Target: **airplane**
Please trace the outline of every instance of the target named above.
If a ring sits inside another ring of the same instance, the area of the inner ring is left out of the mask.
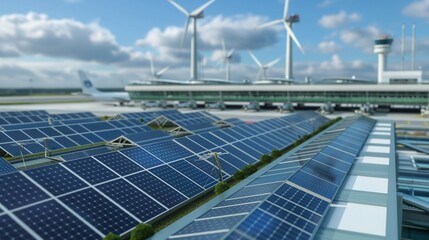
[[[79,70],[78,73],[81,82],[82,90],[83,94],[89,96],[95,100],[95,101],[110,102],[117,102],[116,106],[118,105],[122,106],[126,103],[128,103],[132,102],[132,101],[128,93],[129,92],[104,92],[100,91],[96,88],[95,87],[89,79],[84,71]]]

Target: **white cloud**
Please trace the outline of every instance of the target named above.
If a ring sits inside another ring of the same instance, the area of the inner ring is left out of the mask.
[[[381,35],[381,32],[377,27],[373,26],[369,26],[365,28],[346,29],[340,33],[340,37],[343,42],[351,46],[362,49],[363,51],[367,53],[371,53],[373,48],[373,41]]]
[[[320,52],[325,53],[334,53],[339,51],[340,49],[340,45],[339,47],[335,41],[325,41],[320,43],[319,43],[318,47]]]
[[[330,6],[336,2],[338,0],[324,0],[323,2],[319,4],[319,8],[320,7],[324,8]]]
[[[334,29],[343,26],[347,23],[357,22],[360,21],[361,17],[359,14],[355,13],[348,14],[348,13],[344,11],[341,11],[337,14],[329,15],[325,15],[319,20],[319,24],[324,27]]]
[[[429,0],[417,0],[419,1],[414,1],[414,2],[406,6],[402,11],[403,15],[411,17],[421,18],[429,20]]]
[[[129,48],[117,44],[114,36],[109,30],[102,27],[97,23],[93,23],[85,24],[72,19],[50,19],[46,14],[29,13],[25,15],[19,14],[4,15],[0,17],[0,52],[0,56],[42,56],[85,61],[103,63],[103,64],[136,65],[141,64],[146,61],[141,53]]]

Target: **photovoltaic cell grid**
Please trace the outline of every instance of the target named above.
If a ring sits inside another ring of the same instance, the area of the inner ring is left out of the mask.
[[[90,227],[86,234],[93,237],[94,231],[101,236],[110,232],[122,234],[132,229],[138,222],[142,222],[152,219],[212,186],[217,182],[218,174],[213,164],[206,161],[199,160],[191,150],[184,149],[182,143],[171,141],[167,143],[153,144],[139,148],[134,148],[77,160],[56,165],[0,176],[0,203],[13,213],[30,211],[34,212],[49,207],[56,210],[61,219],[51,220],[57,222],[66,221],[73,226],[82,224]],[[211,141],[226,143],[213,134],[189,137],[188,146],[193,145],[194,148],[224,151],[230,151],[232,155],[221,159],[226,164],[232,164],[227,167],[230,174],[224,173],[226,179],[232,175],[232,170],[237,169],[244,164],[241,158],[252,158],[243,151],[231,145],[226,145],[229,149],[216,149],[217,145]],[[24,214],[18,217],[30,228],[44,228],[43,222],[26,220]],[[218,136],[223,136],[229,140],[245,138],[239,131],[235,131],[228,137],[219,131]],[[42,238],[51,235],[49,231],[42,232],[33,231]],[[266,133],[259,128],[252,132],[260,137]],[[164,148],[173,147],[178,153],[174,155]],[[241,161],[239,166],[231,161]],[[136,208],[136,206],[142,206],[144,201],[145,208]],[[54,200],[53,196],[58,196],[58,200]],[[1,231],[0,238],[5,237]]]
[[[0,175],[2,175],[14,172],[18,171],[12,166],[12,165],[2,158],[0,158]]]
[[[302,166],[292,159],[304,154],[306,147],[290,157],[290,163],[285,160],[249,184],[244,188],[236,192],[227,199],[201,216],[182,230],[174,234],[174,239],[223,239],[229,232],[228,239],[295,239],[309,239],[316,230],[329,204],[325,197],[319,197],[319,195],[302,191],[288,184],[281,184],[298,169]],[[342,139],[341,137],[349,133],[345,131],[341,133],[330,134],[324,144],[319,144],[317,138],[312,144],[317,151],[309,155],[310,159],[306,160],[308,167],[316,167],[308,161],[313,157],[316,164],[329,164],[334,167],[334,171],[341,170],[344,175],[344,165],[348,160],[347,167],[354,161],[354,157],[350,160],[349,154],[340,160],[328,156],[326,160],[321,160],[322,156],[316,153],[323,149],[332,154],[333,149],[325,146],[333,140]],[[222,229],[222,233],[218,233],[219,229],[210,221],[205,220],[214,217],[220,222],[228,219],[233,215],[241,216],[228,226]],[[369,121],[367,133],[362,135],[360,142],[364,142],[368,133],[373,124]],[[230,232],[232,227],[240,223],[240,227],[236,231]],[[231,208],[227,206],[241,206]],[[196,225],[202,228],[197,230]],[[352,124],[355,119],[348,124]],[[258,210],[253,210],[258,206]],[[289,167],[281,167],[286,165]]]
[[[374,121],[363,117],[358,119],[328,146],[325,149],[331,148],[331,146],[336,144],[338,140],[345,141],[340,137],[351,133],[359,138],[354,150],[347,153],[354,158],[339,159],[335,159],[321,153],[317,154],[313,159],[309,161],[299,170],[291,176],[288,180],[254,211],[241,222],[234,232],[229,235],[225,239],[236,239],[236,236],[241,236],[242,239],[260,239],[264,238],[269,239],[312,239],[336,194],[341,186],[355,158],[360,151],[376,121]],[[299,185],[300,189],[294,187]],[[346,150],[336,150],[340,152]],[[320,163],[325,160],[325,164]]]

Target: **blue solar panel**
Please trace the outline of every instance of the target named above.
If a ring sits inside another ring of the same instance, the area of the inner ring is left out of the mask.
[[[184,148],[173,141],[163,141],[165,142],[155,143],[150,145],[144,146],[144,149],[156,156],[160,159],[165,162],[169,162],[194,155],[192,153]]]
[[[210,231],[214,231],[228,229],[236,224],[245,217],[243,216],[233,216],[231,217],[217,218],[205,220],[195,221],[188,225],[178,232],[177,231],[176,235],[196,233]]]
[[[93,157],[95,158],[101,162],[120,175],[125,176],[123,175],[128,175],[142,170],[144,169],[123,155],[118,152],[111,152],[113,153],[109,153],[100,155]]]
[[[7,161],[0,157],[0,175],[3,175],[9,173],[16,172],[17,170],[9,163]]]
[[[33,237],[27,232],[10,217],[7,215],[4,215],[0,216],[0,239],[8,239],[6,240],[12,239],[16,240],[21,239],[30,240],[35,238]]]
[[[214,144],[215,144],[216,147],[218,147],[222,146],[226,144],[226,142],[217,137],[216,137],[213,135],[209,133],[204,133],[199,135],[204,138]]]
[[[5,117],[4,119],[10,123],[11,124],[17,124],[22,123],[15,117]]]
[[[97,186],[97,188],[109,197],[141,220],[145,222],[157,216],[163,212],[167,210],[158,203],[136,188],[129,183],[122,179],[110,182]]]
[[[91,144],[91,142],[85,138],[78,134],[76,135],[69,135],[68,137],[79,145],[86,145]]]
[[[197,156],[192,156],[185,159],[185,161],[186,161],[212,177],[217,180],[219,179],[219,172],[217,166],[214,165],[204,160],[199,159],[199,157]],[[226,175],[225,174],[224,172],[224,178]]]
[[[242,234],[251,239],[291,239],[297,239],[304,240],[309,239],[312,237],[303,231],[291,226],[291,225],[269,214],[257,209],[246,218],[238,227],[236,231],[238,231]],[[228,235],[230,236],[224,238],[229,240],[236,239],[233,235]]]
[[[149,168],[154,167],[162,164],[164,163],[152,155],[148,152],[139,147],[135,148],[123,150],[120,152],[136,162],[137,163],[146,168]]]
[[[84,138],[88,139],[90,142],[95,143],[104,142],[104,140],[95,134],[93,133],[83,133],[85,134],[81,134]]]
[[[97,134],[98,136],[106,141],[110,141],[113,140],[122,135],[124,135],[121,131],[117,130],[108,130],[106,131],[102,131],[96,132],[96,136]]]
[[[261,154],[270,154],[270,152],[274,149],[268,149],[266,148],[261,144],[258,142],[257,137],[255,138],[257,142],[254,141],[250,139],[247,139],[241,142],[243,143],[255,150]]]
[[[139,188],[165,206],[171,208],[181,203],[187,199],[177,191],[172,188],[165,183],[148,172],[143,172],[141,173],[135,174],[126,178]]]
[[[87,132],[88,132],[88,130],[80,125],[76,125],[78,124],[74,125],[70,125],[68,126],[76,132],[81,134]]]
[[[216,183],[215,179],[197,168],[191,164],[186,161],[177,161],[169,165],[172,167],[197,183],[201,186],[205,188],[208,188],[212,186]]]
[[[58,164],[34,169],[32,169],[24,172],[30,177],[47,190],[52,194],[56,196],[63,194],[83,188],[89,186],[77,177]]]
[[[114,129],[114,127],[108,123],[106,122],[98,122],[96,123],[88,123],[82,124],[84,127],[91,131],[98,131],[105,130]]]
[[[128,126],[122,122],[124,121],[120,120],[116,120],[112,121],[109,121],[109,123],[117,128],[123,128]]]
[[[6,143],[4,144],[0,144],[0,148],[2,149],[12,156],[20,156],[22,152],[22,155],[26,155],[30,153],[25,149],[23,149],[15,143]]]
[[[50,127],[46,127],[44,128],[39,128],[40,132],[41,131],[46,135],[51,137],[63,135],[54,129],[55,128]]]
[[[231,145],[237,148],[256,159],[259,160],[262,154],[256,151],[250,147],[246,145],[241,142],[238,142]]]
[[[51,200],[16,212],[15,214],[41,237],[44,239],[98,239],[100,236],[57,202],[53,200]]]
[[[63,164],[91,184],[95,184],[119,177],[111,171],[95,160],[91,158],[84,158],[86,159],[81,159],[65,163]]]
[[[74,142],[67,137],[63,136],[59,137],[55,137],[54,140],[66,148],[69,148],[77,146],[77,143]]]
[[[6,134],[11,138],[16,141],[20,141],[32,139],[21,131],[19,130],[13,130],[11,131],[7,131]]]
[[[40,189],[19,173],[13,173],[0,176],[0,186],[2,186],[0,189],[0,203],[6,207],[11,210],[20,207],[43,200],[48,198],[48,195],[46,194]]]
[[[55,129],[64,135],[67,135],[73,134],[77,133],[70,128],[66,126],[57,126],[53,128]]]
[[[13,140],[7,136],[7,135],[2,132],[0,132],[0,143],[3,143],[12,142]]]
[[[60,198],[63,202],[78,214],[106,235],[110,232],[117,234],[121,234],[135,227],[139,222],[137,221],[119,208],[93,189],[89,188],[84,190],[67,195]]]
[[[220,130],[216,131],[210,132],[214,135],[218,137],[224,141],[228,143],[232,143],[236,141],[236,139],[227,134],[222,130]]]
[[[32,120],[27,117],[23,116],[19,117],[16,118],[23,123],[25,123],[34,122]]]
[[[179,143],[195,153],[201,153],[206,151],[208,150],[186,137],[182,137],[184,138],[179,138],[174,140]]]
[[[209,150],[217,147],[216,145],[212,143],[198,135],[192,135],[194,136],[190,136],[186,137],[188,138],[196,143]]]
[[[338,186],[326,181],[324,181],[303,171],[299,171],[289,178],[289,181],[309,190],[325,197],[329,199],[332,199],[336,192],[338,188]]]
[[[189,198],[190,198],[202,192],[204,189],[199,186],[198,185],[179,173],[169,166],[168,165],[164,165],[150,170],[153,174],[157,176],[164,181],[185,195]],[[199,184],[203,184],[205,183],[201,183]]]
[[[199,217],[200,218],[205,218],[222,216],[229,215],[252,212],[251,211],[254,209],[260,204],[258,203],[253,203],[249,204],[244,204],[233,206],[219,208],[215,208],[208,211],[204,214]]]
[[[327,165],[343,171],[348,171],[350,167],[350,164],[336,159],[330,156],[323,154],[317,154],[313,159],[313,161],[316,161]]]
[[[24,147],[28,152],[35,154],[36,153],[40,153],[45,151],[45,149],[40,143],[32,141],[26,141]]]
[[[329,147],[324,148],[321,152],[329,156],[331,156],[339,159],[346,162],[350,163],[350,164],[354,162],[355,158],[355,156],[351,155],[339,150],[332,148],[328,146]]]
[[[46,135],[42,133],[42,132],[37,129],[25,129],[27,130],[22,130],[23,132],[29,136],[34,139],[41,138],[45,138],[46,136]]]

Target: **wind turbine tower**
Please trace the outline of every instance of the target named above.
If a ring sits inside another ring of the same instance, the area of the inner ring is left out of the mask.
[[[232,58],[235,51],[235,49],[234,48],[229,51],[227,51],[225,41],[226,40],[222,39],[222,43],[223,57],[223,61],[225,64],[226,76],[226,80],[231,80],[231,69],[230,62]]]
[[[393,42],[393,38],[387,35],[383,36],[382,36],[374,41],[375,45],[374,46],[374,51],[378,56],[378,83],[382,83],[383,79],[383,74],[384,72],[387,68],[387,57],[388,55],[391,51],[391,46]]]
[[[289,16],[288,13],[289,4],[289,0],[285,0],[284,10],[282,19],[275,20],[271,22],[262,25],[260,28],[263,28],[279,24],[283,24],[286,30],[287,35],[286,38],[286,55],[285,76],[285,80],[289,80],[294,78],[293,73],[293,69],[292,46],[292,39],[304,55],[305,52],[297,38],[292,30],[292,24],[300,22],[300,16],[295,14]]]
[[[198,80],[198,60],[197,39],[198,35],[197,34],[197,20],[203,18],[204,18],[204,10],[216,0],[211,0],[190,13],[179,4],[172,0],[168,0],[170,3],[187,16],[187,22],[186,20],[183,36],[181,42],[181,46],[183,46],[187,33],[191,21],[192,19],[192,23],[193,33],[191,40],[191,53],[190,80]]]

